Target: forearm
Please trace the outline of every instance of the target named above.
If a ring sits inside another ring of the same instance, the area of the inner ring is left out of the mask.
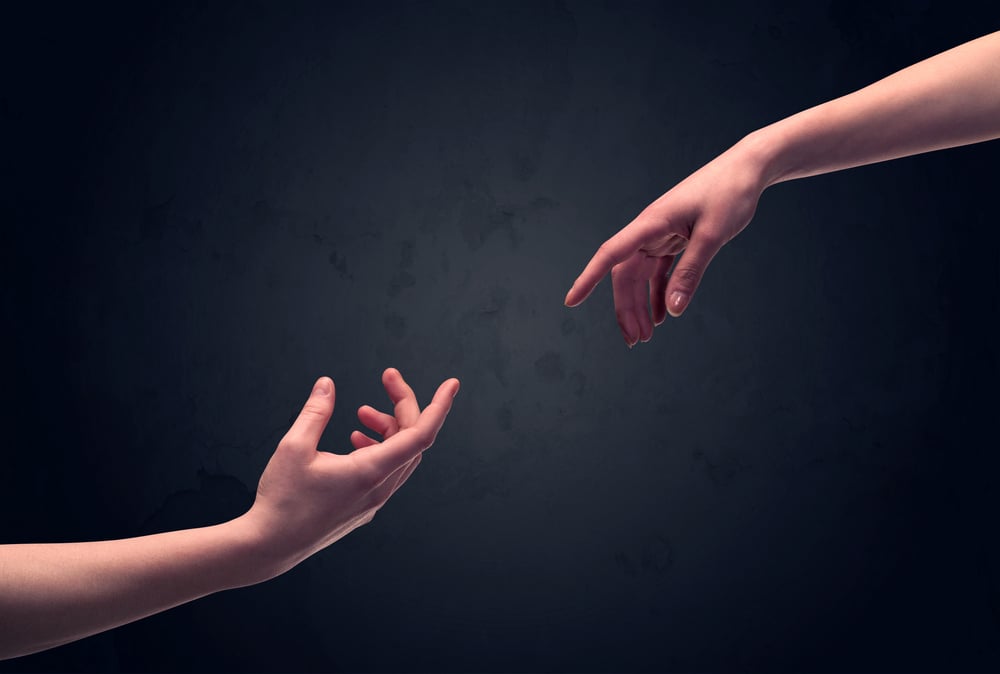
[[[766,185],[929,151],[973,143],[1000,137],[1000,31],[972,41],[913,65],[856,92],[804,111],[752,133],[740,143],[758,156]]]
[[[261,561],[253,529],[241,518],[220,525],[121,540],[81,543],[12,545],[0,546],[0,659],[23,655],[88,636],[147,616],[212,593],[259,582],[267,577],[267,565]]]

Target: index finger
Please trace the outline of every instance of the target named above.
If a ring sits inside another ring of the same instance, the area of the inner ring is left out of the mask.
[[[400,466],[414,458],[432,445],[451,408],[453,400],[459,389],[459,380],[449,379],[440,385],[430,404],[425,407],[414,425],[400,431],[380,444],[358,449],[351,453],[355,460],[369,464],[378,475],[388,475]]]
[[[642,242],[638,228],[628,225],[602,244],[573,284],[564,301],[566,306],[573,307],[583,302],[591,293],[603,277],[611,271],[612,267],[626,259],[641,248]]]

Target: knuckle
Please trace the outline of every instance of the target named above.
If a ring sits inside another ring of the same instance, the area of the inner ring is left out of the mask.
[[[301,409],[303,410],[299,414],[299,419],[310,423],[317,422],[324,422],[330,417],[329,413],[321,407],[317,405],[310,403]]]
[[[280,440],[277,445],[276,452],[288,455],[294,454],[312,449],[307,442],[305,442],[295,434],[289,433]]]
[[[692,236],[697,238],[699,242],[713,250],[717,250],[723,246],[727,241],[725,233],[717,227],[709,227],[705,228],[700,228],[692,232]]]
[[[716,232],[708,232],[700,235],[701,242],[710,248],[716,250],[722,247],[726,242],[725,238],[720,234]]]
[[[688,266],[683,266],[675,270],[671,275],[673,279],[685,287],[689,287],[697,284],[701,276],[701,272],[699,268]]]
[[[324,405],[310,401],[306,403],[301,412],[302,417],[320,419],[327,417],[327,409]]]
[[[612,280],[619,283],[629,283],[634,282],[639,279],[635,265],[625,263],[621,263],[614,266],[611,271]]]

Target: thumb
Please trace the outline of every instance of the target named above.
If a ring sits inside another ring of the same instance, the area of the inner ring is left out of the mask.
[[[665,302],[667,311],[674,317],[679,317],[688,306],[709,264],[721,248],[722,243],[713,237],[704,235],[698,237],[695,229],[695,233],[676,265],[669,278],[667,285]]]
[[[321,377],[315,384],[309,398],[298,416],[285,436],[285,440],[293,442],[297,446],[308,447],[313,449],[317,448],[323,432],[328,423],[334,409],[335,397],[335,391],[334,382],[328,377]]]

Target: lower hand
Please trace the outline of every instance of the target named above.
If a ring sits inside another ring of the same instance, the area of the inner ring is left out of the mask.
[[[420,462],[423,451],[431,446],[446,418],[459,387],[458,379],[449,379],[440,385],[431,403],[421,411],[413,391],[397,370],[390,368],[383,373],[384,386],[394,405],[393,414],[387,414],[365,405],[358,410],[358,418],[367,427],[382,436],[381,442],[356,430],[350,437],[355,451],[345,455],[317,451],[319,441],[333,411],[335,395],[333,381],[325,377],[318,380],[302,411],[278,446],[260,480],[255,501],[248,513],[241,518],[254,534],[268,577],[277,575],[371,520],[375,513],[410,476]]]

